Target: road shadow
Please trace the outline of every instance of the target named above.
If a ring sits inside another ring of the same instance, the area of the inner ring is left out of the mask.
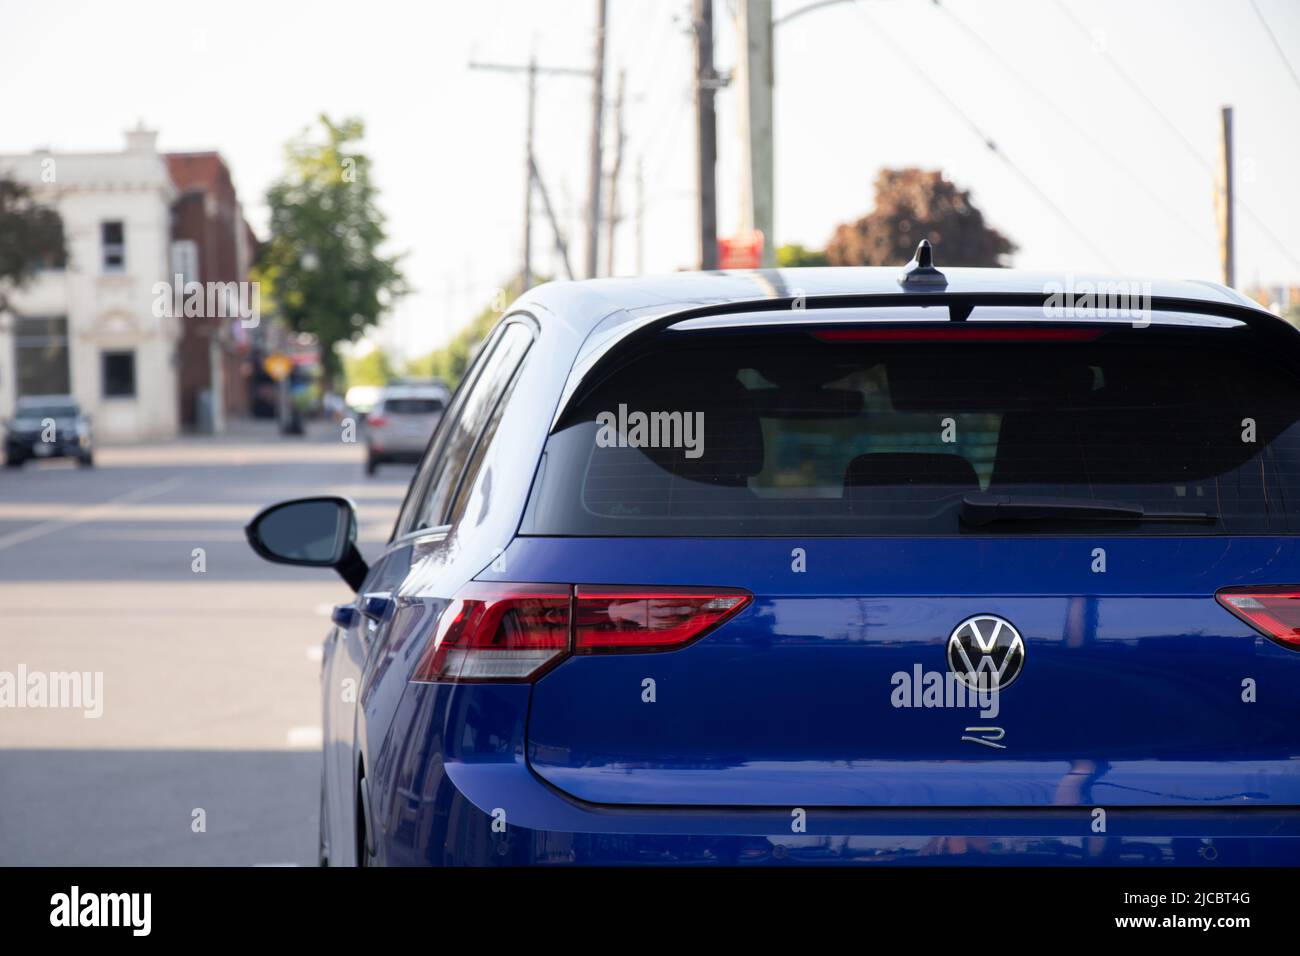
[[[319,751],[33,750],[0,750],[0,866],[76,866],[316,864],[321,757]],[[205,811],[207,832],[193,832],[194,810]]]

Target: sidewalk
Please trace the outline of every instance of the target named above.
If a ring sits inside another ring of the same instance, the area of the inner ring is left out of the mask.
[[[174,441],[189,445],[294,443],[300,444],[309,443],[336,442],[341,440],[342,430],[340,425],[327,419],[319,419],[304,421],[305,435],[281,435],[275,419],[241,418],[228,418],[224,432],[216,435],[190,432],[182,432]],[[138,442],[129,445],[149,445],[157,442]],[[104,447],[128,447],[128,444],[116,445]]]
[[[273,420],[241,419],[229,421],[225,432],[219,435],[182,434],[173,439],[102,445],[96,448],[96,464],[102,467],[155,467],[207,465],[242,465],[275,462],[303,464],[333,462],[363,464],[365,455],[364,437],[356,434],[354,442],[345,442],[341,425],[328,421],[313,421],[306,423],[306,435],[282,436]]]

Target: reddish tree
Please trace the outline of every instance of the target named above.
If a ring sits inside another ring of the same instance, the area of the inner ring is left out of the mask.
[[[901,265],[910,260],[920,239],[928,239],[935,248],[935,262],[941,266],[1002,266],[1017,247],[1011,240],[986,223],[982,213],[972,204],[969,191],[960,189],[938,171],[909,168],[881,170],[875,184],[876,209],[856,222],[838,225],[825,251],[832,266],[872,265]]]

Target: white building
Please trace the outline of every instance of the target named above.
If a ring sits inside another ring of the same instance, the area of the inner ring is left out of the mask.
[[[176,191],[152,131],[138,129],[127,133],[127,148],[121,152],[0,154],[0,174],[29,185],[37,199],[58,210],[62,218],[68,255],[66,268],[41,270],[26,286],[8,293],[10,312],[0,315],[0,419],[11,417],[18,395],[71,393],[91,416],[97,441],[126,441],[174,437],[178,429],[177,341],[180,335],[179,318],[154,315],[155,283],[170,282],[171,208]]]

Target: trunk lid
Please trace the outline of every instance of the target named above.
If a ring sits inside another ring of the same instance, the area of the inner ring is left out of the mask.
[[[966,540],[821,540],[805,548],[808,572],[793,572],[790,540],[676,540],[522,540],[508,552],[509,566],[535,580],[575,579],[594,584],[709,582],[753,591],[756,600],[736,617],[685,649],[664,653],[575,657],[541,679],[535,687],[528,728],[530,765],[541,777],[575,798],[601,804],[857,806],[1026,806],[1074,804],[1184,806],[1300,803],[1300,761],[1295,724],[1300,708],[1300,655],[1263,637],[1215,603],[1218,587],[1300,578],[1300,554],[1294,541],[1257,537],[1037,538]],[[954,692],[946,650],[956,625],[975,615],[997,615],[1014,626],[1024,641],[1023,670],[992,698]],[[1093,572],[1095,547],[1106,550],[1107,572]],[[645,680],[654,680],[654,702],[645,701]]]

